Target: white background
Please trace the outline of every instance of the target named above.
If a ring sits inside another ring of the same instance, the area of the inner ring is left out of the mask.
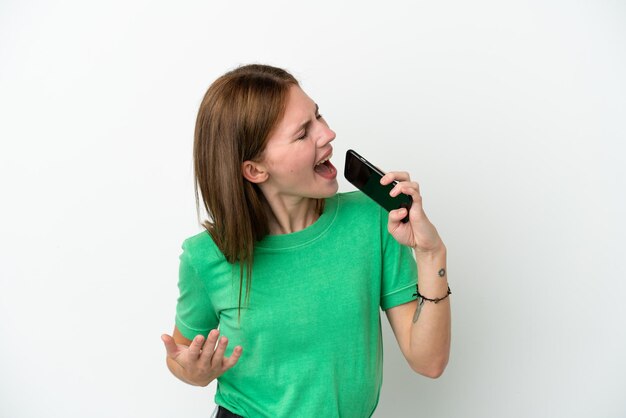
[[[0,417],[208,417],[215,387],[196,388],[181,383],[167,371],[160,335],[173,330],[180,245],[185,238],[198,232],[192,179],[192,137],[197,108],[207,87],[217,76],[243,63],[260,62],[286,67],[298,78],[337,134],[334,163],[342,171],[344,152],[351,147],[386,170],[406,170],[420,183],[426,211],[447,244],[453,307],[453,344],[449,368],[437,381],[410,372],[385,320],[385,377],[377,417],[626,417],[625,233],[626,5],[618,1],[456,1],[374,2],[204,1],[169,2],[3,1],[0,7]],[[353,189],[341,178],[341,191]]]

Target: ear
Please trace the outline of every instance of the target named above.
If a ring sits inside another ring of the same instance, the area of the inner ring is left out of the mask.
[[[257,162],[248,160],[243,162],[242,167],[242,174],[244,178],[253,183],[261,183],[267,180],[269,174],[263,165]]]

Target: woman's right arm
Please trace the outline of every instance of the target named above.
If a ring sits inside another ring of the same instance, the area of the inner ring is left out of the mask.
[[[176,326],[172,336],[165,334],[161,336],[167,352],[166,362],[169,369],[175,376],[184,382],[196,386],[206,386],[236,364],[242,354],[242,346],[236,346],[230,357],[223,357],[229,341],[226,337],[222,337],[216,347],[219,335],[218,329],[211,330],[206,339],[201,335],[197,335],[193,340],[189,340],[181,334]]]

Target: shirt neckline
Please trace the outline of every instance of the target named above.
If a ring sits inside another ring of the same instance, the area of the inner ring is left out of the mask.
[[[256,243],[255,249],[264,250],[280,250],[297,247],[311,243],[320,237],[326,232],[333,222],[336,216],[338,203],[338,197],[336,193],[334,196],[325,199],[325,204],[324,211],[316,221],[305,229],[293,233],[272,235],[268,235]]]

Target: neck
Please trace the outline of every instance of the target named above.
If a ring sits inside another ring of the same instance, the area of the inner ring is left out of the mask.
[[[297,232],[306,228],[311,225],[318,219],[320,214],[317,211],[317,200],[312,198],[290,198],[274,196],[271,198],[266,198],[269,214],[268,219],[269,223],[270,235],[287,234]]]

